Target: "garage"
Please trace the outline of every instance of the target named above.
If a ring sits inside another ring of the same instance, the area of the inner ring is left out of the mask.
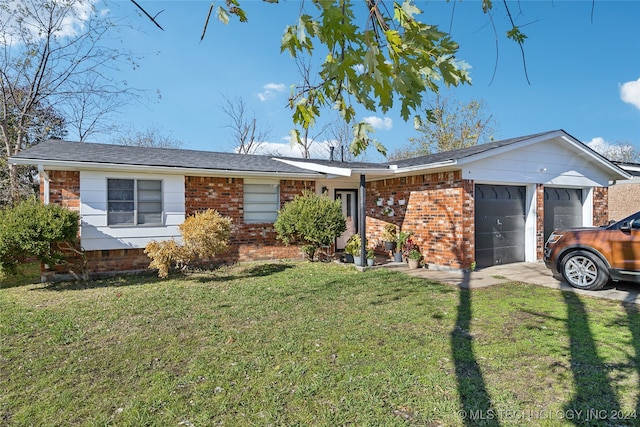
[[[544,240],[545,242],[554,229],[565,228],[579,227],[583,225],[583,218],[582,214],[583,204],[582,190],[573,188],[563,188],[545,187],[544,192]]]
[[[523,262],[525,258],[526,187],[522,186],[492,185],[485,185],[477,184],[475,188],[475,255],[476,267],[481,267],[518,262]]]

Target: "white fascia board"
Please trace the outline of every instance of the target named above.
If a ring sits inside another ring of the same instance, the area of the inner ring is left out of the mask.
[[[17,159],[12,159],[12,164],[21,165],[37,165],[38,167],[61,170],[96,170],[125,172],[148,173],[162,173],[197,176],[236,177],[240,178],[245,177],[275,177],[291,179],[316,179],[320,177],[318,173],[266,172],[211,169],[160,166],[111,164],[103,163],[80,162],[55,161],[36,159],[28,159],[21,158]]]
[[[287,159],[273,158],[273,159],[281,162],[295,167],[329,175],[348,177],[352,175],[352,170],[349,168],[336,167],[323,165],[315,163],[307,162],[301,162]]]
[[[408,167],[399,167],[396,165],[391,165],[390,170],[395,174],[401,174],[412,173],[431,170],[433,169],[446,168],[458,165],[458,161],[454,159],[445,161],[412,166]]]
[[[351,174],[358,175],[365,175],[368,177],[386,177],[394,175],[396,171],[394,171],[389,168],[363,168],[361,169],[353,169]]]

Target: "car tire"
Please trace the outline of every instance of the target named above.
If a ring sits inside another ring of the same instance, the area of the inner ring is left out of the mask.
[[[560,268],[562,275],[569,285],[576,288],[586,290],[599,290],[608,282],[609,278],[608,270],[600,258],[590,252],[581,250],[576,250],[563,257]]]

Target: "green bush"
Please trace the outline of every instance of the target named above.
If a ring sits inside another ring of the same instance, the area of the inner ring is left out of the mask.
[[[145,248],[145,252],[152,260],[149,267],[153,269],[158,269],[158,276],[164,278],[168,276],[171,267],[183,268],[199,257],[204,258],[212,258],[228,249],[228,243],[232,226],[231,218],[224,217],[214,210],[210,209],[188,217],[179,227],[182,237],[182,245],[173,240],[157,242],[152,240]]]
[[[12,207],[0,210],[0,275],[16,274],[19,266],[34,259],[47,264],[55,264],[64,260],[64,254],[58,250],[57,244],[65,242],[75,243],[78,237],[79,223],[79,214],[57,205],[45,205],[34,199],[29,199],[18,203]]]
[[[343,215],[340,201],[333,201],[325,195],[319,195],[306,189],[302,194],[297,196],[291,201],[285,204],[279,213],[274,226],[280,240],[287,244],[297,241],[301,241],[308,245],[318,247],[332,244],[346,229],[346,222]]]

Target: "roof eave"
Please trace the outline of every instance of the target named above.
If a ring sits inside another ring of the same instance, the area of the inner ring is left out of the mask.
[[[125,164],[89,162],[76,162],[21,158],[10,158],[10,163],[17,165],[28,165],[46,169],[69,170],[96,170],[111,171],[130,172],[135,168],[135,172],[150,173],[166,173],[182,175],[214,176],[235,177],[271,177],[276,176],[284,178],[309,179],[315,179],[319,177],[318,173],[303,172],[265,171],[242,171],[238,170],[194,168],[182,167],[160,166]]]

